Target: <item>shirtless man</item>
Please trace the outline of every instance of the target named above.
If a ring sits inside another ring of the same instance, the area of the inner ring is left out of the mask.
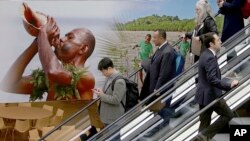
[[[54,100],[55,91],[53,88],[54,85],[66,86],[71,84],[72,80],[72,73],[64,69],[63,64],[68,64],[72,65],[76,67],[83,68],[86,61],[93,51],[95,46],[95,38],[92,33],[92,32],[87,29],[83,28],[78,28],[73,30],[68,33],[64,37],[59,40],[59,36],[60,32],[58,27],[55,21],[52,17],[47,17],[48,21],[45,25],[40,28],[40,31],[38,36],[24,52],[17,59],[11,67],[6,75],[3,80],[2,85],[2,89],[7,92],[23,94],[31,94],[34,87],[31,82],[32,76],[23,76],[25,69],[34,56],[38,53],[42,68],[49,82],[48,95],[47,100]],[[94,88],[95,82],[93,75],[88,71],[77,83],[77,89],[79,92],[81,100],[88,100],[92,99],[93,95],[92,90],[90,90]],[[52,50],[52,46],[55,47],[55,51]]]

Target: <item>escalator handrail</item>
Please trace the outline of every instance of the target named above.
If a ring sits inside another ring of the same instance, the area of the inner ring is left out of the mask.
[[[229,91],[224,94],[219,98],[218,98],[213,101],[208,105],[202,109],[198,111],[186,120],[185,121],[181,123],[167,134],[165,137],[165,139],[169,137],[176,132],[181,128],[186,125],[190,122],[195,118],[208,109],[221,100],[232,92],[248,80],[250,79],[250,74],[249,74],[241,80],[239,81],[239,85],[233,88]]]
[[[48,132],[37,141],[44,141],[45,137],[46,138],[54,132],[58,130],[60,129],[58,128],[62,128],[61,127],[69,122],[84,111],[100,99],[99,96],[98,98],[89,103],[88,105],[78,111],[70,117],[62,122],[57,126]]]
[[[47,137],[55,131],[59,129],[59,128],[67,123],[82,112],[86,110],[88,108],[93,104],[99,100],[101,98],[98,98],[94,100],[88,104],[88,105],[77,112],[69,118],[67,119],[52,130],[46,134],[42,137],[39,139],[41,140]],[[143,69],[141,66],[139,69],[132,73],[129,77],[129,78],[133,76],[139,72],[139,71]],[[198,64],[196,63],[194,64],[182,73],[183,74],[190,70]],[[233,36],[229,39],[233,38],[232,39],[236,38],[240,35],[242,34],[237,35],[239,34],[237,34]],[[171,46],[173,46],[177,45],[180,41],[181,40],[177,41],[174,45]],[[176,77],[175,80],[179,78],[180,78],[181,75],[180,75]],[[248,26],[247,26],[243,29],[245,30]],[[165,85],[162,87],[166,86],[165,87],[169,85]],[[153,94],[150,95],[154,96],[154,92]],[[158,89],[160,91],[161,89],[162,88]],[[225,43],[226,44],[228,41],[225,42]],[[137,106],[139,107],[139,103]],[[143,102],[142,100],[141,104]],[[134,109],[136,107],[135,105]],[[121,119],[123,117],[122,115]],[[125,113],[124,116],[126,115]],[[173,80],[172,82],[174,82]],[[131,109],[130,111],[132,111]],[[145,100],[146,102],[146,99]]]
[[[231,69],[238,64],[239,64],[239,61],[236,60],[239,59],[245,60],[244,59],[250,58],[249,57],[250,48],[249,47],[246,51],[239,56],[237,56],[237,59],[233,59],[230,60],[227,64],[227,66],[221,68],[221,73],[223,77],[224,73],[225,75],[227,71]],[[178,100],[181,99],[180,97]],[[168,99],[168,98],[169,97],[165,98]],[[245,45],[248,46],[250,45]]]
[[[39,139],[39,141],[42,141],[43,140],[51,134],[60,128],[64,125],[66,124],[80,114],[91,106],[96,102],[101,99],[99,98],[101,97],[99,97],[95,99],[88,104],[84,107],[78,111],[70,117],[62,122],[57,126],[51,130]],[[141,66],[140,68],[129,75],[128,78],[130,78],[137,74],[137,73],[143,69]]]
[[[237,61],[237,60],[241,59],[245,59],[248,58],[249,54],[250,54],[249,50],[250,50],[250,47],[249,49],[245,51],[244,53],[239,56],[237,56],[237,59],[231,59],[229,63],[227,64],[231,67],[225,66],[227,68],[231,68],[229,69],[233,68],[232,62],[234,65]],[[153,102],[158,101],[161,99],[162,99],[162,97],[168,96],[165,92],[165,94],[161,96],[154,101],[150,103],[150,104],[145,107],[143,107],[144,110],[141,110],[141,112],[145,111],[146,108],[151,106]],[[109,135],[105,135],[102,139],[107,139],[105,138],[109,137]],[[166,93],[171,94],[172,92],[168,92],[172,90],[173,91],[174,88],[173,88]]]
[[[43,140],[51,134],[60,128],[64,125],[66,124],[77,116],[88,108],[92,105],[99,100],[100,100],[100,97],[97,98],[88,104],[88,105],[81,109],[70,117],[61,123],[56,127],[47,133],[38,140],[41,141]],[[140,67],[139,69],[131,73],[128,77],[129,78],[133,77],[135,75],[144,68]],[[175,42],[172,46],[176,46],[179,42],[181,42],[180,38],[179,40]]]
[[[167,83],[165,84],[157,90],[151,94],[138,104],[135,106],[130,110],[120,117],[115,121],[107,126],[108,129],[110,127],[128,115],[130,115],[134,110],[143,105],[151,98],[163,90],[167,87],[173,84],[183,75],[188,72],[195,67],[198,66],[198,62],[197,62],[185,70],[179,75],[174,78]],[[250,27],[250,24],[248,24],[242,29],[234,35],[227,40],[227,41],[222,44],[222,46],[226,46],[232,42],[237,38],[241,36],[243,34],[245,34],[245,30]],[[230,50],[236,46],[231,46],[218,55],[218,59],[219,58],[224,55]],[[93,139],[100,134],[105,131],[106,126],[105,128],[92,137],[91,136],[90,140]],[[156,99],[155,101],[159,100],[160,99]],[[240,43],[242,41],[241,39]],[[245,40],[244,38],[243,40]],[[246,37],[247,39],[247,36]]]
[[[228,66],[226,68],[230,70],[230,69],[234,68],[235,65],[238,64],[239,60],[244,60],[249,59],[250,52],[250,48],[247,49],[249,50],[247,50],[242,54],[239,56],[237,56],[237,59],[232,60],[234,59],[230,60],[232,62],[228,63]],[[249,46],[249,45],[250,44],[246,45]],[[224,71],[226,71],[225,69]]]
[[[236,58],[238,59],[232,60],[233,61],[228,64],[230,66],[226,68],[228,68],[228,70],[229,70],[235,67],[233,66],[237,66],[236,65],[239,61],[240,59],[241,61],[240,62],[242,62],[242,60],[245,60],[247,59],[248,61],[250,58],[249,54],[250,56],[250,48],[244,52],[245,53],[241,55]],[[240,85],[244,83],[245,83],[245,81],[242,83],[241,81]],[[245,76],[248,77],[249,73],[248,75]],[[244,79],[240,80],[243,81],[243,80]],[[223,96],[226,97],[226,95]],[[249,43],[248,45],[250,45]],[[225,69],[224,71],[226,71]]]

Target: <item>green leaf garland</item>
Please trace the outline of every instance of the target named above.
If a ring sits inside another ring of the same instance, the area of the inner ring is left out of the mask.
[[[72,80],[71,84],[66,86],[62,86],[57,84],[56,83],[54,87],[55,93],[55,97],[54,97],[56,100],[67,99],[65,100],[72,99],[74,95],[79,101],[80,97],[81,99],[80,94],[77,88],[77,84],[81,77],[82,77],[86,74],[87,70],[86,68],[79,68],[72,65],[64,65],[64,69],[71,72],[72,76]],[[38,69],[32,71],[32,75],[31,73],[32,78],[30,82],[33,84],[33,89],[32,93],[30,97],[30,101],[34,101],[38,99],[42,99],[43,97],[44,92],[48,92],[49,85],[48,80],[43,70],[38,68]]]

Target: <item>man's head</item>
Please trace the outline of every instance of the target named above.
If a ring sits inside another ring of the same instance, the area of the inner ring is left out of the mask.
[[[145,37],[145,42],[150,43],[151,39],[151,34],[147,34]]]
[[[186,37],[182,37],[182,41],[185,42],[187,42],[187,37],[185,36]]]
[[[153,41],[155,44],[155,46],[159,46],[163,44],[166,40],[167,34],[166,36],[166,31],[161,29],[157,29],[159,30],[154,31],[153,36]]]
[[[221,43],[222,43],[219,37],[216,33],[206,33],[208,34],[204,34],[203,37],[203,41],[206,47],[209,48],[213,49],[215,51],[219,51],[221,47]]]
[[[95,47],[95,38],[91,31],[85,28],[78,28],[76,29],[75,29],[66,34],[65,37],[61,38],[60,41],[60,45],[59,45],[55,48],[55,52],[59,60],[60,60],[65,63],[76,61],[84,63],[87,59],[92,53]]]
[[[103,58],[99,63],[98,66],[98,70],[102,72],[103,75],[107,77],[111,76],[114,72],[115,71],[113,63],[111,59],[107,57]]]

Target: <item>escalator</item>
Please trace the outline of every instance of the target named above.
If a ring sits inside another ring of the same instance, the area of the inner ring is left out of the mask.
[[[188,141],[192,139],[196,136],[198,132],[199,123],[199,115],[215,104],[221,99],[224,98],[230,108],[234,111],[241,107],[245,102],[249,101],[250,97],[250,88],[249,90],[250,82],[250,56],[248,55],[245,59],[241,60],[241,62],[233,67],[229,72],[230,73],[231,72],[238,71],[239,74],[238,79],[240,81],[240,85],[228,92],[218,99],[217,99],[207,106],[201,110],[198,110],[198,108],[196,108],[195,112],[190,112],[193,113],[186,118],[184,117],[179,117],[178,123],[171,131],[165,132],[164,131],[160,134],[158,134],[159,138],[156,139],[159,140],[169,140],[173,141],[186,140]],[[211,118],[212,124],[219,117],[216,113],[214,113]],[[186,103],[185,106],[189,105],[190,104]],[[237,118],[240,119],[242,118]]]
[[[123,140],[127,140],[138,139],[157,125],[162,123],[163,119],[158,115],[154,113],[149,110],[151,106],[157,102],[163,103],[167,100],[172,97],[172,101],[171,104],[182,103],[181,105],[191,102],[193,97],[192,94],[195,90],[195,79],[197,76],[197,63],[172,80],[157,91],[141,102],[131,110],[111,124],[89,140],[108,140],[114,138],[118,136]],[[57,139],[53,138],[53,140],[73,140],[78,138],[81,134],[86,133],[87,130],[91,128],[90,121],[90,117],[86,116],[89,111],[91,111],[91,105],[95,104],[97,100],[93,100],[88,106],[84,108],[62,123],[57,127],[42,137],[40,140],[50,140],[49,138],[52,136],[57,137]],[[222,74],[225,76],[229,75],[228,70],[232,70],[229,64],[239,64],[238,58],[245,55],[249,50],[250,46],[246,43],[248,40],[248,33],[245,35],[245,31],[249,29],[250,25],[248,25],[242,30],[223,44],[227,49],[222,50],[219,54],[218,61],[222,70]],[[160,92],[164,89],[164,88],[174,84],[176,85],[172,88],[162,95],[152,103],[145,105],[151,97]],[[61,131],[62,127],[69,125],[74,125],[74,134],[69,131],[63,135]],[[232,53],[236,52],[238,56],[232,56],[232,59],[227,63],[227,55],[234,54]],[[189,108],[186,106],[180,106],[174,110],[177,112],[182,111],[182,107]],[[64,136],[70,136],[67,138]]]
[[[187,125],[193,123],[190,121],[186,122],[189,117],[195,115],[199,110],[198,105],[193,104],[192,100],[193,101],[196,90],[196,86],[194,78],[192,80],[184,83],[176,89],[172,91],[170,89],[168,96],[160,98],[154,102],[160,102],[163,103],[172,97],[172,101],[171,104],[173,105],[178,102],[182,101],[181,102],[180,106],[176,107],[174,113],[178,113],[181,114],[177,117],[171,117],[168,125],[160,128],[153,136],[149,137],[144,137],[145,134],[151,131],[164,123],[164,119],[156,113],[150,111],[151,105],[147,106],[142,109],[140,114],[138,117],[127,119],[125,120],[131,120],[124,126],[120,127],[119,132],[115,131],[112,133],[117,133],[110,136],[106,136],[106,133],[96,140],[110,140],[114,139],[118,137],[122,140],[139,140],[143,139],[152,140],[160,140],[164,135],[172,133],[176,134],[181,130],[176,130],[179,124]],[[250,47],[246,51],[231,61],[226,65],[222,67],[222,71],[223,77],[231,78],[240,80],[243,84],[238,87],[241,89],[246,89],[244,81],[249,79],[250,70],[249,66],[250,62]],[[230,95],[234,95],[235,91],[226,96],[226,100],[237,108],[245,101],[239,102],[237,100],[248,100],[250,96],[246,93],[240,93],[236,95],[240,97],[233,97]],[[180,128],[186,132],[190,132],[186,129],[197,129],[198,124],[196,124],[196,128]],[[170,139],[166,140],[172,140],[179,136],[178,134]],[[237,72],[237,76],[232,76],[236,72]],[[177,141],[183,139],[178,138]],[[196,121],[198,118],[196,115]],[[182,134],[186,135],[187,133]],[[112,127],[115,128],[115,126]]]
[[[147,101],[148,100],[157,93],[163,89],[160,89],[155,93],[151,95],[145,100],[143,101],[130,112],[125,115],[114,123],[106,128],[97,135],[90,139],[93,140],[103,140],[110,139],[114,138],[118,136],[123,140],[130,140],[138,135],[142,136],[156,126],[162,123],[163,119],[159,115],[154,113],[149,110],[154,104],[158,102],[163,103],[172,97],[171,105],[175,105],[179,102],[192,102],[193,96],[192,94],[194,94],[196,85],[195,83],[195,79],[197,76],[197,64],[195,64],[183,73],[178,77],[171,81],[163,87],[166,87],[175,83],[175,86],[162,95],[156,100],[150,104],[146,105]],[[219,53],[218,62],[222,70],[222,74],[226,74],[229,67],[228,63],[237,61],[237,57],[244,53],[248,53],[250,47],[246,41],[248,41],[249,34],[245,32],[249,29],[249,25],[242,30],[237,34],[226,42],[226,43],[222,45],[228,49],[223,51],[223,50]],[[227,63],[227,55],[232,55],[235,51],[238,54],[235,56]],[[175,109],[177,112],[182,110],[181,105]],[[185,100],[182,99],[185,98]]]
[[[80,140],[80,136],[87,133],[89,129],[90,130],[93,130],[90,128],[94,125],[91,124],[98,124],[100,121],[99,117],[96,117],[96,114],[98,114],[98,107],[97,109],[98,101],[101,99],[99,98],[98,98],[91,101],[83,108],[74,114],[66,120],[61,123],[56,127],[50,131],[46,133],[43,133],[41,139],[40,137],[39,141],[45,141],[43,140],[50,141],[67,141],[71,140],[72,141],[76,140]],[[129,75],[128,78],[136,80],[136,74],[143,68],[140,68]],[[92,115],[92,118],[89,116]]]
[[[184,113],[187,111],[196,112],[195,105],[190,105],[191,107],[185,106],[189,103],[192,104],[193,96],[196,90],[195,78],[197,77],[197,64],[195,64],[181,75],[178,79],[178,77],[164,86],[172,85],[176,81],[175,86],[162,95],[155,101],[147,105],[146,104],[150,97],[142,102],[131,111],[114,123],[103,130],[97,135],[90,139],[93,140],[111,140],[118,137],[122,140],[129,140],[138,139],[151,130],[157,126],[163,123],[164,120],[159,115],[155,113],[150,110],[153,105],[157,103],[164,103],[172,97],[171,106],[181,102],[180,106],[175,109],[175,113],[179,113],[177,112]],[[249,24],[245,29],[242,30],[223,45],[227,47],[227,50],[222,51],[219,56],[218,62],[222,71],[223,76],[230,76],[234,75],[233,69],[232,67],[234,67],[242,62],[241,57],[249,56],[249,51],[250,45],[245,41],[249,41],[248,36],[250,36],[244,32],[249,28]],[[237,53],[231,60],[227,61],[227,55],[233,54]],[[175,126],[178,122],[174,122],[170,121],[172,123],[171,126]],[[191,114],[184,114],[183,116],[189,117]],[[151,96],[157,93],[152,94]]]

